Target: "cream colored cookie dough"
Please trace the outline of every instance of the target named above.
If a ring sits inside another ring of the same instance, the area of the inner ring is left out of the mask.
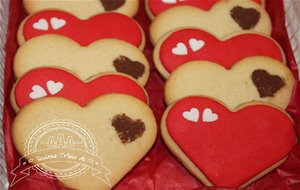
[[[38,170],[46,175],[54,175],[45,171],[52,172],[59,179],[63,186],[73,189],[84,190],[110,189],[120,181],[124,175],[130,171],[149,150],[153,144],[156,138],[157,128],[155,118],[150,108],[140,100],[126,95],[119,95],[111,94],[96,98],[89,103],[86,107],[82,107],[67,99],[53,97],[40,99],[35,101],[21,109],[13,122],[12,133],[14,143],[19,153],[24,156],[28,162],[37,166]]]
[[[293,75],[287,66],[273,59],[265,57],[249,57],[238,62],[229,70],[227,70],[219,64],[205,61],[198,61],[187,63],[181,66],[172,73],[168,79],[165,86],[165,100],[167,104],[169,104],[181,98],[196,95],[207,96],[218,99],[226,104],[229,108],[233,109],[243,103],[254,101],[260,101],[270,103],[284,109],[288,106],[292,95],[295,83],[295,80]]]
[[[69,70],[75,73],[83,80],[85,80],[93,76],[102,72],[120,72],[129,75],[137,80],[143,86],[147,83],[149,76],[149,64],[143,53],[137,48],[130,44],[120,40],[112,39],[106,39],[97,41],[86,47],[83,47],[74,41],[63,36],[55,35],[43,35],[32,39],[18,49],[14,61],[14,73],[17,78],[29,71],[35,68],[44,67],[57,67]]]
[[[233,0],[229,1],[227,0],[223,0],[211,7],[210,11],[204,11],[198,8],[189,6],[178,6],[167,10],[156,17],[150,27],[150,37],[153,44],[156,44],[161,37],[170,31],[182,27],[193,27],[200,28],[206,30],[214,35],[219,38],[225,37],[235,32],[244,31],[242,30],[250,31],[254,31],[262,33],[266,35],[271,35],[272,27],[271,22],[269,16],[265,10],[258,4],[254,2],[249,1]]]
[[[23,0],[24,7],[29,14],[32,14],[44,10],[51,9],[55,9],[67,12],[77,16],[78,18],[85,19],[104,12],[115,12],[123,14],[132,17],[134,17],[138,11],[139,7],[139,0],[75,0],[77,1],[71,0]]]

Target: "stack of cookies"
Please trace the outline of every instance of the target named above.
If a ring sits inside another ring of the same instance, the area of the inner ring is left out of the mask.
[[[139,1],[114,0],[66,1],[46,1],[24,0],[24,5],[29,15],[20,25],[18,35],[19,48],[14,59],[14,74],[17,79],[11,93],[11,103],[17,114],[13,124],[12,131],[15,147],[24,160],[21,167],[31,167],[48,177],[57,178],[64,187],[83,190],[104,189],[111,189],[148,151],[155,141],[157,129],[155,119],[149,104],[147,93],[143,87],[149,78],[149,64],[142,52],[145,44],[144,32],[136,21],[131,18],[138,12]]]
[[[280,165],[286,160],[288,154],[296,143],[296,138],[293,120],[286,111],[292,96],[295,84],[295,79],[292,73],[285,64],[285,56],[283,51],[276,41],[271,38],[272,26],[269,16],[263,7],[265,1],[259,0],[220,0],[197,1],[187,0],[162,0],[158,2],[154,0],[148,0],[146,6],[149,17],[153,20],[150,30],[150,38],[155,47],[153,59],[157,69],[166,81],[164,94],[165,102],[168,106],[161,121],[161,130],[165,143],[174,154],[192,174],[208,186],[212,186],[232,188],[243,188]]]

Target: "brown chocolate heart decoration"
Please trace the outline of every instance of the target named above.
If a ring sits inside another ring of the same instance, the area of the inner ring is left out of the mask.
[[[257,89],[259,93],[261,98],[270,97],[274,97],[274,94],[278,91],[284,86],[285,86],[285,82],[284,81],[280,76],[274,75],[269,74],[266,70],[260,69],[256,69],[258,70],[253,71],[251,78]]]
[[[240,6],[235,6],[237,7],[232,8],[230,12],[231,16],[236,23],[243,29],[245,30],[249,30],[255,27],[258,22],[259,22],[260,18],[260,12],[253,8],[244,8]]]
[[[144,122],[139,119],[137,120],[132,120],[131,118],[124,114],[120,114],[122,115],[116,115],[112,120],[112,125],[115,129],[117,133],[123,144],[125,144],[130,143],[134,141],[138,138],[142,136],[145,130],[145,126]]]
[[[145,71],[145,66],[141,63],[137,61],[133,61],[127,57],[125,56],[120,56],[114,60],[113,64],[115,68],[118,72],[124,73],[129,75],[136,79],[137,79],[140,77],[142,77]]]
[[[113,11],[119,8],[125,4],[125,0],[100,0],[100,1],[102,4],[106,12],[107,11]]]

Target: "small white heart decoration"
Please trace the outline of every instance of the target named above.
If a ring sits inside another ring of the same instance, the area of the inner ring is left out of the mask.
[[[30,98],[34,100],[35,99],[37,99],[47,96],[47,95],[46,91],[43,89],[44,88],[38,85],[35,85],[32,87],[32,91],[29,95]]]
[[[189,40],[189,44],[193,52],[199,51],[200,50],[205,46],[205,42],[202,40],[198,40],[194,38],[192,38]]]
[[[214,114],[213,112],[210,108],[206,108],[203,112],[202,118],[203,122],[213,122],[218,120],[218,116],[215,112]]]
[[[59,19],[55,17],[52,17],[50,21],[52,26],[54,30],[57,30],[61,28],[66,25],[66,21],[63,19]]]
[[[177,42],[176,48],[175,46],[172,50],[172,53],[175,55],[187,55],[188,53],[188,52],[187,48],[185,44],[181,42],[179,42],[178,44]]]
[[[51,80],[50,80],[46,82],[47,86],[47,87],[51,95],[54,95],[60,92],[63,88],[64,87],[63,83],[59,82],[55,82]]]
[[[196,108],[191,108],[190,111],[187,111],[183,112],[182,116],[187,120],[189,121],[196,122],[194,123],[198,122],[199,118],[199,110]]]
[[[49,27],[48,24],[47,20],[45,19],[39,19],[37,23],[36,21],[33,25],[33,28],[37,30],[40,30],[47,31]]]
[[[163,3],[168,4],[176,4],[177,2],[177,0],[162,0]]]

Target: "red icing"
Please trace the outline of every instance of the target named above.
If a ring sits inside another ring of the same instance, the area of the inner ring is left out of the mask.
[[[295,144],[296,138],[293,123],[288,116],[275,108],[263,105],[254,105],[246,107],[235,112],[231,112],[218,102],[204,97],[192,97],[183,99],[173,105],[168,114],[166,122],[168,132],[172,138],[181,149],[190,159],[208,178],[214,185],[221,187],[238,187],[265,169],[268,168],[286,156]],[[183,112],[190,110],[192,108],[197,108],[201,114],[197,123],[183,119]],[[202,122],[202,113],[205,108],[210,108],[214,113],[218,114],[218,120],[211,122]]]
[[[94,16],[87,20],[80,20],[76,17],[70,14],[64,12],[58,11],[45,11],[38,13],[31,16],[26,21],[23,30],[23,34],[26,41],[32,38],[40,35],[49,34],[57,34],[66,36],[76,41],[83,46],[86,46],[95,41],[100,39],[109,38],[115,38],[126,41],[138,47],[141,45],[143,36],[142,31],[137,23],[131,18],[121,14],[117,13],[105,13]],[[55,17],[66,21],[65,25],[55,30],[51,24],[51,18]],[[33,27],[34,23],[37,23],[41,19],[45,19],[48,24],[48,30],[38,30]]]
[[[168,72],[171,72],[184,63],[197,60],[205,60],[214,62],[222,65],[229,70],[233,64],[244,58],[251,56],[265,56],[273,58],[281,62],[284,60],[283,55],[279,46],[272,40],[267,37],[255,34],[243,34],[234,36],[229,39],[225,41],[221,41],[215,37],[208,33],[204,31],[196,29],[184,29],[175,32],[168,37],[162,44],[160,48],[160,60],[162,64]],[[184,43],[188,51],[188,55],[174,55],[171,50],[180,42]],[[193,52],[189,43],[189,39],[194,38],[198,40],[202,40],[206,43],[200,50]]]
[[[113,74],[103,75],[87,83],[83,82],[72,74],[60,69],[52,68],[42,68],[40,69],[33,70],[22,77],[18,82],[15,88],[14,92],[16,103],[20,108],[33,101],[29,95],[33,91],[32,87],[35,85],[39,85],[47,92],[48,96],[52,96],[63,97],[72,100],[82,106],[83,106],[91,100],[99,96],[110,93],[118,93],[127,94],[135,97],[147,103],[147,96],[143,88],[138,85],[135,81],[123,76],[117,74]],[[46,83],[50,80],[56,82],[60,82],[64,85],[62,89],[57,94],[51,95]]]
[[[149,9],[154,17],[155,17],[160,13],[166,10],[167,9],[177,6],[183,5],[187,5],[197,7],[203,10],[208,11],[213,5],[219,1],[220,0],[165,0],[167,2],[174,2],[172,3],[164,3],[164,0],[152,0],[148,0],[148,5]],[[263,1],[261,0],[252,0],[258,3],[262,4]]]

